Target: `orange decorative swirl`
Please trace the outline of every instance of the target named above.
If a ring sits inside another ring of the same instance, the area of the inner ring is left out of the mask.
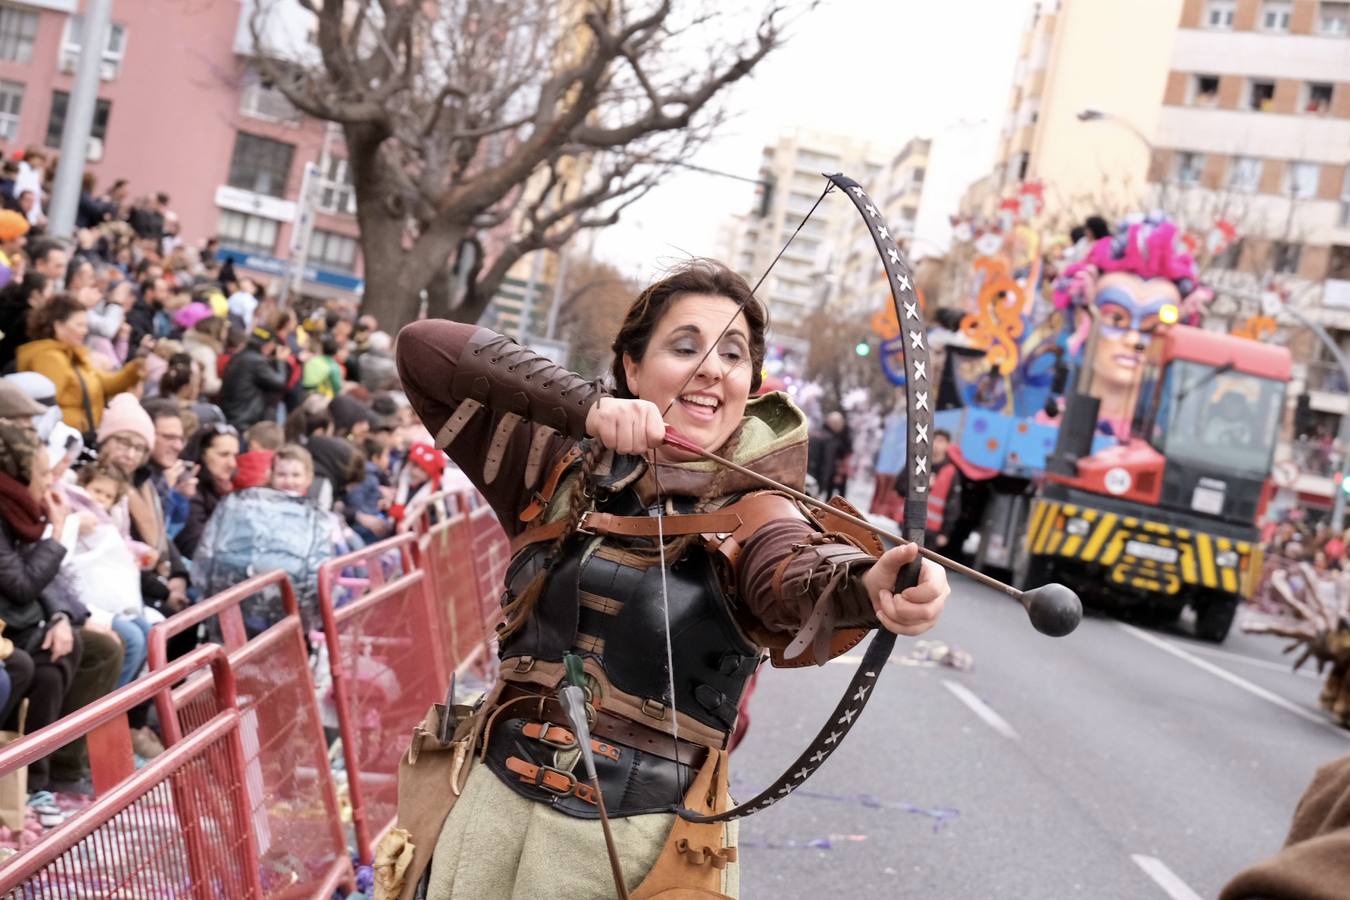
[[[1025,299],[1023,289],[1011,276],[1006,260],[980,256],[974,263],[975,270],[984,276],[978,299],[979,310],[963,317],[960,327],[975,348],[985,350],[988,363],[1003,376],[1010,375],[1016,368],[1020,359],[1019,339],[1025,329],[1021,314]]]

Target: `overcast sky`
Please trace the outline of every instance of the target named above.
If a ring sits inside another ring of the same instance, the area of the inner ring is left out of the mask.
[[[951,184],[930,184],[924,188],[951,200],[951,211],[968,181],[988,171],[1007,103],[1019,35],[1028,18],[1034,0],[833,0],[797,22],[788,43],[757,68],[753,80],[734,86],[730,106],[739,113],[694,163],[755,177],[761,149],[783,131],[804,127],[855,135],[898,149],[913,136],[935,137],[961,158],[933,168],[947,170]],[[596,253],[619,264],[625,271],[645,279],[684,255],[722,256],[717,231],[728,215],[751,208],[754,186],[694,173],[679,173],[630,208],[621,223],[596,238]],[[943,240],[945,233],[931,215],[917,227],[921,238]]]

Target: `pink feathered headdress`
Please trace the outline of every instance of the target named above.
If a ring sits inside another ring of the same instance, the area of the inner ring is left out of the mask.
[[[1137,223],[1129,226],[1125,233],[1103,238],[1094,243],[1085,259],[1066,267],[1055,288],[1054,301],[1057,309],[1068,309],[1080,295],[1083,279],[1074,277],[1080,273],[1091,273],[1090,267],[1101,273],[1128,272],[1146,279],[1165,278],[1174,282],[1183,300],[1181,314],[1183,321],[1197,320],[1204,306],[1213,296],[1212,292],[1198,283],[1195,263],[1191,254],[1182,251],[1177,226],[1169,220],[1158,223]]]

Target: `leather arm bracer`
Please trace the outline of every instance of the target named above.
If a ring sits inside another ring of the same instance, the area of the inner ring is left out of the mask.
[[[514,340],[486,329],[479,329],[465,347],[457,362],[450,390],[455,398],[472,400],[498,413],[513,413],[521,418],[550,428],[578,440],[586,437],[585,424],[590,408],[604,393],[598,382],[588,381]]]

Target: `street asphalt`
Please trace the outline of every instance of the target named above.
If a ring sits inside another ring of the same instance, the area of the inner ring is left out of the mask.
[[[942,622],[923,638],[969,652],[973,669],[907,665],[917,639],[900,638],[875,696],[842,746],[800,792],[741,823],[741,896],[747,900],[805,898],[1089,898],[1095,900],[1214,897],[1233,873],[1279,849],[1298,799],[1318,766],[1350,752],[1350,732],[1333,726],[1317,708],[1320,679],[1290,672],[1279,641],[1234,632],[1222,646],[1193,641],[1184,622],[1162,632],[1092,616],[1067,638],[1051,639],[1033,632],[1019,604],[986,588],[956,578]],[[763,671],[750,706],[750,734],[732,757],[735,795],[745,799],[789,765],[829,714],[861,656],[861,649],[820,669]]]

